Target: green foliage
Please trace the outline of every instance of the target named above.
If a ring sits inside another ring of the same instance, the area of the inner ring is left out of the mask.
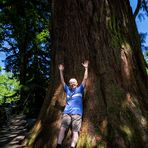
[[[38,34],[37,33],[36,39],[36,43],[39,43],[46,42],[48,37],[49,37],[49,30],[48,29],[44,29],[43,31]]]
[[[0,74],[0,93],[1,91],[0,96],[0,104],[10,103],[14,103],[18,101],[19,99],[19,93],[18,93],[20,88],[19,86],[19,82],[18,80],[14,78],[12,73],[2,73],[4,74]]]
[[[48,2],[44,0],[40,1],[38,0],[34,2],[33,0],[27,1],[28,0],[20,1],[14,0],[13,2],[8,0],[6,0],[1,2],[2,4],[1,12],[0,17],[1,22],[0,25],[0,42],[1,46],[0,51],[2,51],[6,53],[7,57],[5,62],[7,71],[12,71],[15,75],[15,76],[19,77],[20,71],[20,65],[22,61],[22,59],[26,58],[27,63],[25,63],[26,70],[28,78],[23,78],[27,80],[32,77],[34,73],[38,73],[43,79],[47,79],[49,76],[50,53],[50,41],[49,37],[50,38],[48,29],[49,29],[50,24],[49,20],[50,16],[50,10],[48,4]],[[23,55],[24,57],[21,56]]]
[[[20,96],[21,98],[18,104],[23,105],[22,108],[24,108],[24,102],[28,111],[31,107],[31,109],[35,106],[39,111],[45,96],[45,89],[44,89],[47,85],[50,73],[50,32],[49,34],[50,18],[51,16],[49,2],[45,0],[35,0],[37,1],[31,0],[30,1],[24,0],[13,0],[15,1],[7,0],[2,0],[0,3],[1,4],[0,23],[0,51],[5,52],[6,56],[5,65],[6,72],[11,71],[14,75],[14,76],[20,80],[21,86],[20,90],[21,90]]]

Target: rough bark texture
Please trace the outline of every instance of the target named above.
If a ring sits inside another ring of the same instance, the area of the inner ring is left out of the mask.
[[[65,95],[60,84],[58,65],[60,63],[64,63],[65,67],[64,74],[66,82],[72,77],[76,77],[80,83],[83,77],[83,69],[80,63],[87,59],[90,61],[89,74],[89,79],[87,83],[86,91],[84,97],[84,110],[83,123],[78,144],[77,147],[96,147],[98,146],[118,148],[129,147],[133,148],[146,147],[147,143],[147,112],[146,108],[148,104],[147,97],[148,99],[147,88],[147,76],[145,68],[144,61],[140,48],[139,38],[129,2],[128,0],[101,0],[53,0],[53,37],[52,60],[52,80],[49,86],[48,92],[39,117],[26,143],[27,143],[33,147],[45,147],[54,148],[56,144],[56,140],[60,126],[60,118],[65,102]],[[71,137],[70,130],[64,142],[64,147],[68,147],[70,142]]]

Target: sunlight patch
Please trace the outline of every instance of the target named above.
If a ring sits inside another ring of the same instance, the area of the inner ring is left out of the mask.
[[[146,127],[147,126],[147,122],[145,118],[144,118],[142,115],[140,120],[143,127]]]
[[[132,131],[131,130],[128,126],[125,125],[120,127],[122,131],[124,131],[126,134],[129,140],[131,140],[133,135]]]

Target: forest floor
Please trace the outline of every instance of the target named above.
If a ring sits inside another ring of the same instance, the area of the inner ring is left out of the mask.
[[[24,139],[27,134],[28,130],[28,122],[25,117],[24,115],[12,115],[9,120],[8,122],[7,120],[7,124],[6,124],[1,127],[0,128],[0,148],[28,148],[22,144],[23,139]]]

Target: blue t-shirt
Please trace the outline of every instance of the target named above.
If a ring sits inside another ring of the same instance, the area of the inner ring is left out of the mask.
[[[83,105],[82,98],[84,91],[84,87],[82,83],[79,87],[77,87],[73,90],[65,84],[64,89],[66,93],[66,105],[64,111],[65,114],[77,114],[82,115],[83,113]]]

